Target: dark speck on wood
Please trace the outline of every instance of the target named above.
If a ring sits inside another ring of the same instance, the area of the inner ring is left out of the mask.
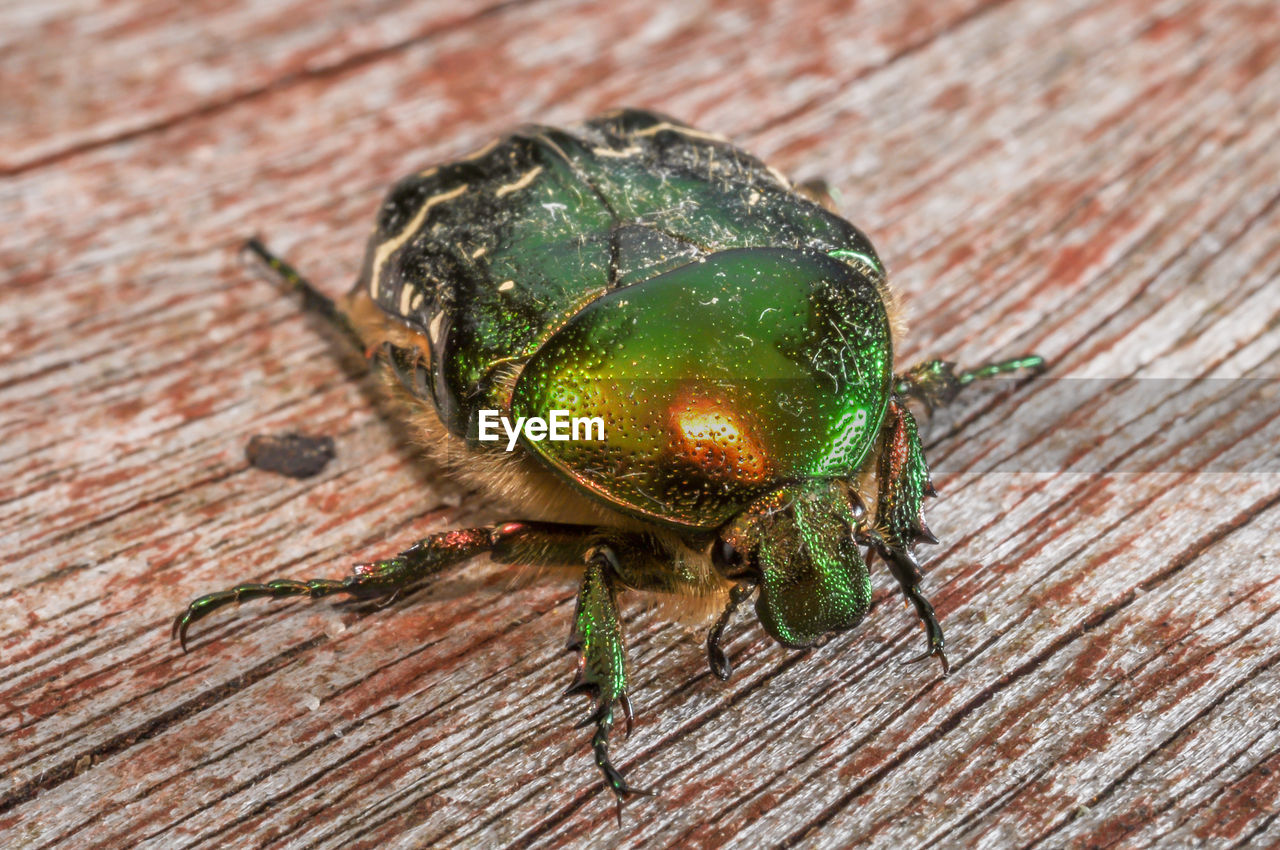
[[[283,434],[252,436],[246,447],[246,457],[250,464],[259,469],[298,479],[314,476],[321,472],[335,456],[334,440],[328,436],[315,436],[291,432]]]

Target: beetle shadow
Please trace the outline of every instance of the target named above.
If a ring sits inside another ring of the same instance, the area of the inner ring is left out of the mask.
[[[410,425],[396,409],[396,404],[380,386],[383,379],[378,361],[368,358],[323,317],[297,305],[309,329],[325,342],[326,354],[348,382],[355,387],[365,405],[377,413],[378,420],[390,433],[398,453],[409,463],[404,464],[417,483],[426,489],[440,489],[443,481],[455,489],[459,502],[478,507],[486,504],[481,492],[468,488],[448,473],[446,468],[432,461],[416,442]],[[338,453],[341,458],[342,442],[338,442]]]
[[[1039,375],[1027,375],[1019,377],[1006,377],[1001,379],[976,382],[965,389],[959,399],[932,409],[915,397],[906,397],[906,404],[918,424],[922,441],[926,450],[933,450],[964,433],[974,422],[988,415],[1024,386],[1035,380]]]
[[[443,603],[475,599],[485,594],[496,600],[516,589],[549,579],[560,582],[555,586],[564,603],[576,596],[577,581],[571,569],[546,571],[527,569],[516,572],[505,578],[503,573],[509,566],[495,563],[471,575],[461,576],[451,570],[428,577],[381,599],[340,598],[329,600],[309,600],[303,597],[284,600],[289,603],[264,606],[261,610],[250,612],[238,605],[232,609],[232,615],[216,625],[201,627],[198,640],[194,630],[187,646],[192,652],[201,644],[228,640],[252,621],[272,617],[281,618],[298,615],[306,608],[324,601],[346,628],[380,614],[394,615],[429,600]],[[159,625],[169,632],[174,628],[174,619],[166,617]],[[467,569],[465,565],[458,565],[457,570]]]
[[[486,570],[480,575],[460,576],[448,571],[424,579],[381,599],[343,599],[332,602],[331,607],[345,615],[351,615],[355,621],[363,620],[382,611],[395,612],[409,608],[428,600],[447,602],[474,599],[485,594],[497,598],[550,577],[554,581],[558,579],[567,593],[576,593],[577,580],[554,573],[527,576],[514,574],[509,581],[501,578],[501,572],[510,566],[491,563],[492,570]],[[458,565],[460,569],[465,569],[466,565]]]

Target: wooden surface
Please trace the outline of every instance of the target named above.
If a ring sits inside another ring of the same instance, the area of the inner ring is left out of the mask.
[[[1103,0],[909,0],[905,2],[492,2],[244,3],[53,0],[0,6],[0,541],[0,844],[6,847],[479,846],[1261,847],[1280,843],[1280,386],[1280,23],[1274,2]],[[734,138],[799,179],[825,175],[886,259],[913,326],[902,363],[933,354],[965,361],[1038,350],[1054,369],[1035,384],[973,395],[931,439],[938,488],[929,523],[944,543],[926,550],[927,584],[952,646],[953,674],[899,662],[920,649],[921,633],[882,569],[868,621],[810,654],[783,651],[744,615],[729,640],[737,675],[725,685],[706,672],[701,633],[628,601],[637,729],[615,752],[634,782],[661,794],[630,806],[620,830],[578,730],[583,704],[557,701],[573,660],[562,652],[575,587],[554,579],[512,589],[509,570],[480,561],[383,610],[256,602],[200,625],[190,656],[169,641],[169,620],[190,597],[247,577],[336,575],[433,531],[494,516],[484,497],[441,481],[378,416],[369,385],[335,363],[332,343],[235,257],[238,242],[259,232],[333,294],[349,286],[384,187],[404,172],[469,150],[518,121],[567,122],[618,103],[655,107]],[[334,436],[339,457],[321,476],[301,483],[246,468],[247,438],[292,427]]]

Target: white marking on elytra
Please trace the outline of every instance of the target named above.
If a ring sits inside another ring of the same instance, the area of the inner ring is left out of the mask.
[[[547,145],[576,172],[576,168],[573,162],[564,150],[548,136],[544,133],[540,133],[535,137]]]
[[[605,147],[596,147],[592,149],[592,153],[596,156],[618,158],[627,158],[638,154],[643,151],[640,147],[632,145],[621,149],[616,149]]]
[[[497,288],[499,292],[505,292],[515,288],[515,281],[510,279],[501,283]]]
[[[471,161],[482,157],[492,151],[495,147],[501,143],[502,138],[495,138],[479,149],[463,157],[459,161]]]
[[[419,289],[415,294],[410,304],[410,311],[416,311],[421,305],[424,299],[424,295]]]
[[[516,181],[504,185],[495,190],[495,197],[501,197],[524,188],[528,186],[543,170],[543,166],[538,166],[529,171]]]
[[[470,255],[472,259],[477,259],[484,255],[487,251],[487,246],[482,246],[478,248]]]
[[[767,166],[767,170],[779,184],[786,188],[792,188],[792,183],[783,173],[773,166]]]
[[[415,233],[419,230],[428,212],[432,207],[458,197],[469,188],[467,184],[462,184],[454,189],[428,198],[419,209],[413,218],[396,236],[381,243],[376,250],[370,276],[370,294],[376,301],[381,270],[387,259],[397,250]]]
[[[443,310],[436,313],[428,328],[430,337],[433,347],[438,346],[440,334],[444,317]]]
[[[412,303],[415,297],[421,296],[416,286],[410,283],[405,283],[401,289],[399,305],[399,311],[401,315],[408,314],[412,308]]]
[[[650,127],[637,131],[632,134],[637,137],[653,135],[664,130],[669,130],[689,137],[721,142],[729,141],[723,136],[698,130],[692,128],[675,125],[668,122],[661,122]]]

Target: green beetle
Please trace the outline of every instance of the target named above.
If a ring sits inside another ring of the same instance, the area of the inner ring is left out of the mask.
[[[946,663],[942,631],[924,594],[913,548],[919,540],[935,542],[922,519],[923,499],[934,494],[908,397],[936,407],[976,378],[1043,365],[1034,355],[961,372],[941,360],[894,375],[894,306],[880,261],[865,234],[835,214],[825,192],[800,186],[724,140],[652,112],[620,109],[567,129],[525,127],[462,159],[409,176],[394,187],[380,210],[359,281],[336,305],[254,240],[248,246],[384,368],[386,383],[430,455],[462,479],[502,496],[519,520],[431,535],[388,561],[358,565],[346,579],[252,583],[196,598],[173,624],[185,650],[189,625],[230,602],[259,597],[386,597],[480,553],[509,564],[577,567],[583,574],[569,645],[580,657],[571,691],[591,695],[594,760],[620,803],[637,792],[610,763],[607,739],[620,711],[631,721],[617,592],[624,588],[701,600],[721,613],[709,630],[706,654],[716,676],[731,675],[721,638],[733,610],[752,595],[762,627],[783,646],[800,648],[858,624],[871,604],[871,585],[862,547],[881,555],[924,624],[930,655]],[[588,425],[574,438],[556,439],[556,424]],[[503,420],[511,439],[494,439],[494,418]]]

